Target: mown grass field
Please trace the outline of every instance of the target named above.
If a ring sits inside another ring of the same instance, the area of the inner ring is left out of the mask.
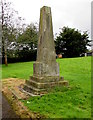
[[[32,97],[29,99],[21,102],[24,102],[24,106],[25,104],[31,111],[36,112],[37,112],[50,118],[90,118],[91,116],[91,57],[79,57],[81,58],[57,59],[57,61],[60,66],[60,76],[64,76],[65,80],[68,80],[70,85],[70,88],[61,88],[63,87],[57,88],[57,87],[48,94],[41,97]],[[19,63],[9,64],[8,67],[7,67],[3,65],[2,68],[2,78],[8,78],[12,77],[16,78],[29,79],[29,76],[33,74],[33,62],[25,62],[23,63]]]

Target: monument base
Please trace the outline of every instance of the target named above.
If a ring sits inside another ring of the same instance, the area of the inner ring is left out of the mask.
[[[39,77],[31,76],[29,80],[26,80],[24,87],[24,91],[28,92],[30,95],[42,95],[48,93],[49,90],[54,87],[59,86],[68,86],[68,82],[63,80],[65,79],[62,77],[52,76],[54,77],[49,76],[45,77],[47,76],[43,77]]]

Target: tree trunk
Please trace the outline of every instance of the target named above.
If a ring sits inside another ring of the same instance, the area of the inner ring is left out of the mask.
[[[3,51],[4,49],[3,53],[4,52],[5,65],[8,66],[7,59],[7,51],[4,38],[3,30],[4,28],[3,29],[4,23],[4,11],[3,4],[4,6],[3,1],[4,0],[1,0],[2,8],[2,47],[4,47]]]
[[[8,66],[7,59],[7,52],[5,47],[5,65]]]

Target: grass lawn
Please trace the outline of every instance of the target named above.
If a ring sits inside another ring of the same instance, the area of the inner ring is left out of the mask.
[[[25,106],[26,105],[31,111],[37,112],[50,118],[90,118],[91,116],[91,57],[79,57],[81,58],[57,59],[57,61],[60,65],[60,76],[64,76],[65,80],[68,80],[70,84],[70,88],[61,88],[63,87],[57,88],[57,87],[48,94],[41,97],[31,97],[30,99],[23,101]],[[22,63],[19,63],[9,64],[7,68],[4,64],[2,67],[2,78],[7,78],[12,77],[16,78],[29,79],[29,76],[33,74],[33,62],[26,62]]]

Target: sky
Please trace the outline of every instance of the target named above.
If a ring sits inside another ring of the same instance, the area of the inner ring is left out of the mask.
[[[81,31],[81,32],[86,31],[88,31],[90,39],[91,37],[91,1],[93,0],[7,0],[13,3],[13,5],[14,9],[18,11],[19,15],[20,16],[24,18],[26,23],[28,24],[32,23],[36,23],[36,21],[39,25],[40,12],[40,8],[44,6],[48,6],[51,7],[52,15],[53,28],[54,36],[55,36],[56,32],[58,35],[60,31],[60,27],[61,28],[65,26],[72,27],[70,28],[75,28]]]

